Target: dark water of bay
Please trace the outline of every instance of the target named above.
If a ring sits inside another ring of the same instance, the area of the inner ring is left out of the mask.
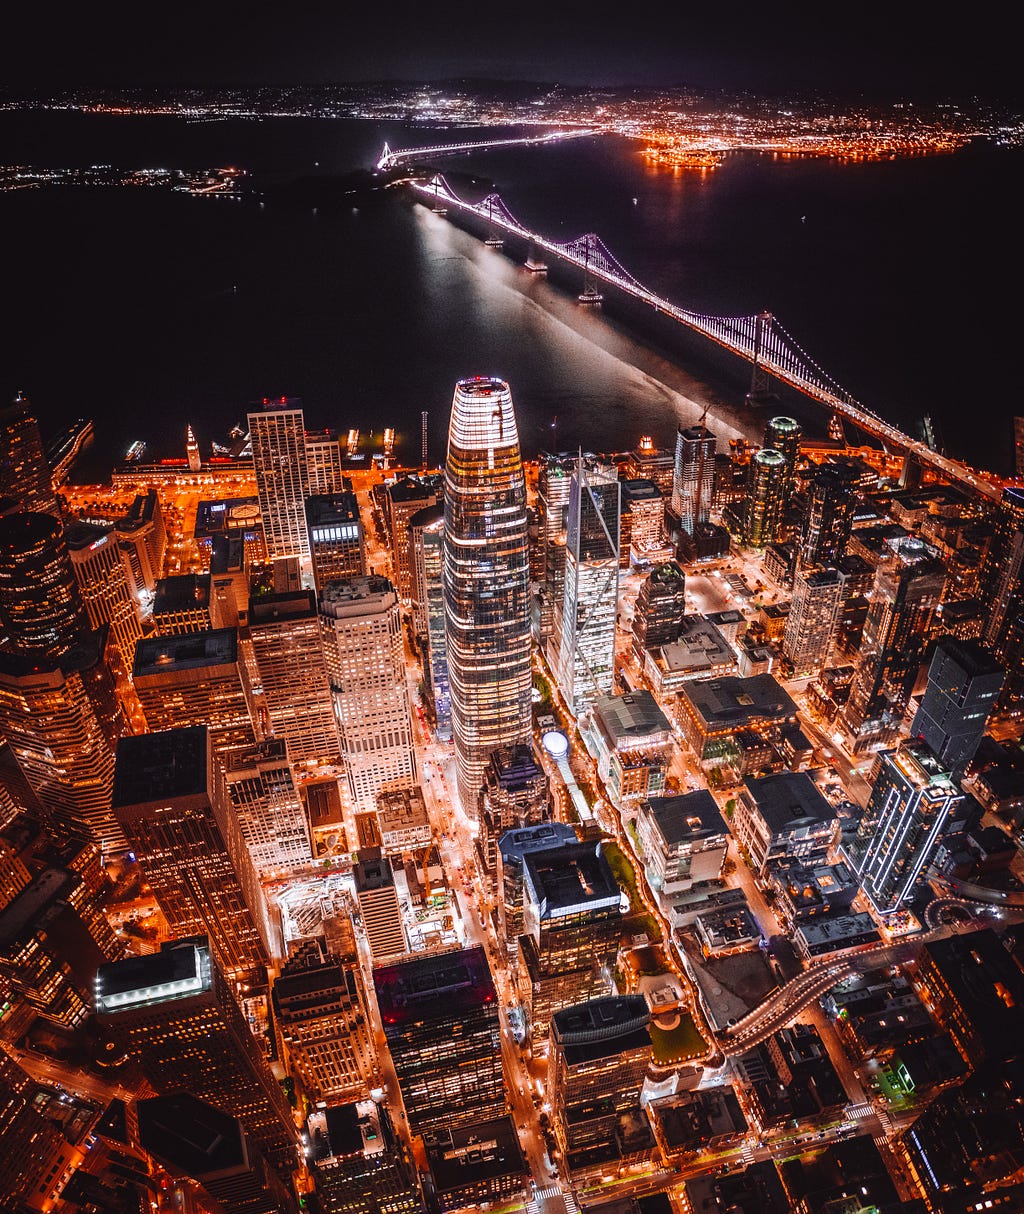
[[[721,443],[742,433],[757,440],[765,420],[742,411],[750,368],[691,342],[682,353],[651,332],[580,308],[572,296],[393,190],[371,204],[329,212],[192,198],[158,189],[62,189],[0,193],[5,298],[0,393],[26,391],[48,436],[81,415],[95,419],[97,442],[74,479],[102,478],[135,438],[149,443],[148,456],[183,455],[185,425],[191,423],[205,449],[243,417],[250,402],[271,394],[301,397],[309,427],[398,431],[397,455],[419,461],[421,411],[429,412],[430,460],[442,460],[453,385],[462,375],[497,374],[510,381],[527,454],[546,447],[624,450],[646,432],[669,446],[677,421],[695,422],[704,406]],[[1018,413],[1015,338],[1021,248],[1015,202],[1024,153],[978,143],[954,155],[853,165],[735,153],[709,174],[652,169],[629,140],[601,137],[541,147],[496,149],[442,163],[490,180],[522,223],[556,240],[595,230],[627,268],[656,293],[691,310],[723,316],[770,310],[805,352],[854,397],[915,436],[926,413],[949,454],[1010,474],[1012,415]],[[196,167],[237,164],[261,176],[345,171],[371,165],[386,138],[393,147],[474,138],[474,132],[415,130],[392,123],[291,119],[189,123],[179,119],[0,112],[0,163]],[[813,402],[786,398],[810,432],[823,433],[827,420]]]

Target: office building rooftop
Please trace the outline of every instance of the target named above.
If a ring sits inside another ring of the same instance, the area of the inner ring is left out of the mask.
[[[238,663],[238,631],[234,628],[205,630],[193,633],[145,637],[136,644],[133,672],[134,677]]]
[[[559,848],[529,853],[524,856],[524,877],[526,885],[542,921],[619,905],[621,893],[601,844],[578,843]]]
[[[372,973],[382,1019],[386,1030],[403,1027],[409,1023],[433,1020],[449,1021],[496,1002],[497,996],[483,946],[475,946],[467,949],[418,957],[376,967]]]
[[[204,724],[147,734],[122,736],[118,741],[116,750],[112,808],[138,804],[146,804],[205,793],[208,789],[208,729]]]

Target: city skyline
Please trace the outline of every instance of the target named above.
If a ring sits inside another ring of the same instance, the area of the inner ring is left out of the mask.
[[[0,205],[16,233],[9,400],[0,403],[0,1208],[35,1214],[668,1214],[737,1207],[765,1214],[947,1214],[1024,1209],[1024,498],[999,350],[1007,313],[970,285],[977,264],[1009,269],[1017,218],[998,184],[1024,149],[1008,39],[982,10],[953,26],[931,12],[661,11],[423,9],[207,11],[188,1],[146,25],[121,6],[56,22],[19,9],[0,109],[15,163],[0,166]]]

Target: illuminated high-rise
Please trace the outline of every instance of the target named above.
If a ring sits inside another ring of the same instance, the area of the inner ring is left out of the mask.
[[[20,391],[12,403],[0,410],[0,498],[13,499],[23,511],[59,514],[53,489],[51,471],[47,462],[37,420],[31,410],[29,400]]]
[[[914,536],[897,541],[878,567],[863,632],[858,663],[842,718],[854,737],[854,753],[891,743],[903,718],[926,645],[935,626],[936,615],[947,573],[935,550]]]
[[[713,499],[716,462],[716,437],[701,423],[695,426],[677,428],[674,474],[672,484],[671,507],[687,535],[693,535],[697,526],[708,522]]]
[[[305,506],[315,586],[319,594],[328,580],[364,574],[366,570],[363,529],[356,495],[351,492],[328,493],[308,497]]]
[[[926,743],[915,738],[881,754],[881,766],[858,829],[852,839],[842,845],[845,856],[855,870],[865,893],[880,914],[895,912],[911,894],[914,885],[938,844],[951,811],[964,801],[964,795],[951,778],[946,764],[941,763]]]
[[[282,877],[307,867],[313,862],[308,824],[282,739],[273,738],[253,745],[232,746],[223,750],[218,756],[226,799],[237,822],[247,851],[260,880]]]
[[[995,521],[995,533],[980,574],[981,594],[989,609],[981,637],[1006,668],[1007,675],[999,706],[1019,716],[1024,702],[1024,488],[1010,485],[1004,489]]]
[[[37,656],[55,657],[64,653],[89,630],[89,623],[60,522],[49,514],[19,512],[0,518],[0,623],[6,635],[6,648]]]
[[[95,988],[95,1008],[101,1023],[125,1036],[130,1052],[137,1057],[148,1082],[159,1094],[186,1091],[237,1117],[281,1177],[288,1180],[297,1166],[297,1134],[287,1097],[250,1028],[207,937],[199,935],[167,941],[156,954],[128,958],[99,967]]]
[[[125,839],[111,811],[115,746],[126,726],[116,695],[115,683],[105,656],[108,630],[106,626],[88,634],[58,657],[35,657],[28,653],[0,652],[0,732],[9,744],[20,769],[49,819],[60,829],[97,841],[108,855],[125,850]]]
[[[539,574],[533,626],[537,640],[542,646],[551,641],[554,654],[558,652],[564,591],[566,526],[572,474],[577,462],[568,455],[541,454],[537,483]]]
[[[444,611],[444,506],[438,504],[421,510],[410,518],[409,523],[412,599],[416,632],[423,660],[424,682],[434,711],[434,730],[438,741],[447,742],[452,738],[451,712]]]
[[[779,536],[789,480],[789,471],[786,456],[774,447],[764,447],[753,455],[750,462],[748,478],[748,497],[744,522],[744,542],[751,547],[764,548],[773,543]]]
[[[377,576],[362,576],[328,581],[321,590],[319,608],[326,660],[340,731],[344,764],[352,803],[369,812],[374,806],[376,794],[382,790],[415,784],[417,774],[410,700],[405,668],[403,631],[398,595],[389,579]]]
[[[373,977],[384,1033],[393,1061],[411,1130],[416,1133],[471,1124],[502,1115],[507,1109],[502,1063],[497,995],[483,946],[414,957],[374,968]]]
[[[265,733],[284,738],[291,762],[340,761],[340,742],[329,682],[315,595],[311,590],[260,595],[250,600],[249,629],[262,692]]]
[[[564,587],[560,648],[556,673],[562,694],[573,715],[580,716],[596,697],[613,693],[614,644],[618,593],[620,487],[615,466],[587,469],[579,458],[571,482],[566,539]]]
[[[228,798],[222,788],[204,725],[123,738],[119,741],[112,806],[172,933],[177,936],[207,935],[223,969],[233,977],[241,977],[268,963],[270,931],[266,903],[236,815],[228,810]]]
[[[308,565],[310,558],[309,541],[305,512],[305,503],[309,490],[303,411],[296,398],[282,398],[272,401],[264,397],[261,409],[248,413],[248,423],[265,540],[270,560],[293,557]]]
[[[799,459],[802,430],[798,422],[790,416],[773,416],[766,425],[764,436],[764,447],[779,451],[785,459],[786,470],[782,492],[782,513],[784,517],[793,494],[796,480],[796,467]]]
[[[531,738],[532,709],[531,642],[529,615],[529,564],[525,478],[509,384],[497,378],[477,377],[457,383],[452,407],[445,478],[444,594],[452,717],[460,797],[465,808],[472,813],[490,755],[498,746],[526,742]]]
[[[103,527],[76,521],[65,525],[65,537],[73,570],[90,624],[94,629],[109,623],[111,640],[116,647],[124,670],[130,672],[133,664],[136,644],[143,635],[137,601],[129,586],[125,567],[118,546],[116,533],[111,526]]]
[[[857,498],[855,474],[847,464],[826,464],[818,468],[811,479],[801,531],[800,558],[802,566],[833,565],[843,556],[850,537]]]
[[[828,664],[833,639],[844,600],[845,579],[838,569],[832,568],[812,568],[799,573],[795,581],[790,611],[786,624],[782,647],[785,655],[793,664],[794,671],[798,676],[815,673]]]

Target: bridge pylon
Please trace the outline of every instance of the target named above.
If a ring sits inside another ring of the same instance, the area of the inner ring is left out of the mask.
[[[594,238],[592,233],[588,233],[585,238],[583,247],[584,255],[584,268],[583,287],[578,297],[578,302],[583,305],[590,306],[600,305],[603,300],[603,295],[597,289],[592,280],[589,267],[592,242]]]
[[[758,408],[775,404],[779,400],[779,396],[772,388],[768,373],[764,365],[764,354],[771,334],[773,315],[769,312],[765,311],[757,314],[755,318],[751,384],[745,399],[748,408]]]

